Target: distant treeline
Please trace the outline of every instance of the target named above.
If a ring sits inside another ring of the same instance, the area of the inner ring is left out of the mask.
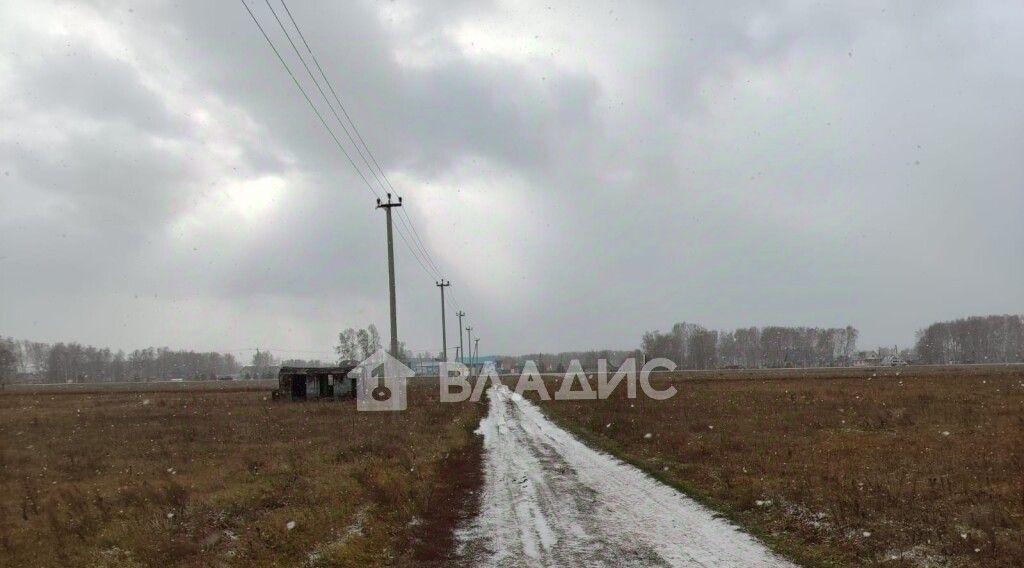
[[[916,353],[920,362],[932,364],[967,363],[1007,363],[1024,362],[1024,318],[1020,315],[993,315],[980,316],[935,323],[917,333]]]
[[[857,353],[858,330],[849,326],[842,328],[786,327],[775,326],[742,328],[727,332],[707,329],[699,325],[685,322],[675,324],[669,332],[651,331],[642,336],[642,350],[648,358],[665,357],[675,362],[680,369],[705,369],[729,367],[758,368],[845,366],[852,363]]]
[[[211,352],[198,352],[157,348],[135,350],[129,353],[73,343],[61,343],[51,344],[7,338],[0,340],[0,358],[9,360],[7,375],[15,374],[32,375],[33,380],[51,382],[106,382],[181,379],[213,379],[219,376],[235,373],[241,368],[234,355]]]
[[[631,357],[639,358],[639,351],[619,350],[592,350],[590,351],[574,351],[555,353],[540,353],[512,356],[502,356],[498,359],[509,362],[517,369],[521,369],[526,361],[533,361],[537,366],[539,372],[552,372],[562,373],[567,370],[572,360],[578,360],[584,370],[590,371],[597,370],[598,360],[604,359],[609,362],[609,367],[617,366],[624,360]]]

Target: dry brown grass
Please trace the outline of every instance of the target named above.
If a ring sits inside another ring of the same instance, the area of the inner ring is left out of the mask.
[[[353,402],[272,403],[267,390],[236,391],[224,386],[208,392],[54,392],[10,391],[0,396],[0,561],[4,566],[64,566],[373,565],[442,562],[450,546],[451,530],[471,501],[480,449],[473,431],[484,408],[478,404],[436,404],[436,388],[411,388],[409,410],[401,413],[358,413]],[[454,477],[465,478],[460,485],[446,483]]]
[[[551,402],[542,405],[550,415],[594,444],[612,452],[720,510],[790,556],[809,565],[954,566],[1024,566],[1024,370],[1009,368],[935,370],[891,369],[853,372],[840,379],[786,378],[784,373],[741,372],[731,381],[728,373],[715,373],[704,379],[661,376],[654,383],[672,381],[681,391],[671,400],[626,399],[624,385],[607,401]]]

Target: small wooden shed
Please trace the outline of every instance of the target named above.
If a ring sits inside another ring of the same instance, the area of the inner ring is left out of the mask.
[[[356,379],[354,375],[350,377],[349,373],[357,367],[356,363],[345,363],[334,367],[282,367],[278,374],[278,388],[273,394],[275,399],[305,400],[327,398],[339,399],[344,398],[354,398],[356,394]]]

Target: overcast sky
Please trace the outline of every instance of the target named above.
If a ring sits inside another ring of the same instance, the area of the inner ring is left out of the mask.
[[[289,6],[362,134],[406,204],[406,211],[481,338],[482,353],[637,347],[642,332],[685,320],[716,328],[771,324],[858,327],[863,347],[912,343],[915,330],[939,319],[1024,311],[1024,6],[1007,2],[649,2],[291,2]],[[375,324],[388,336],[385,215],[302,99],[240,2],[3,1],[0,20],[0,334],[46,341],[71,340],[126,349],[155,345],[218,351],[270,346],[281,356],[328,357],[339,329]],[[439,349],[439,289],[400,241],[396,242],[400,339],[413,349]],[[249,3],[285,55],[291,51],[262,0]],[[458,333],[449,303],[450,346]]]

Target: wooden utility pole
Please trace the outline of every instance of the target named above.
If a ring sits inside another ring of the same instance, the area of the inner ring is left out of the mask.
[[[390,343],[391,355],[396,358],[399,356],[397,328],[395,276],[393,245],[392,220],[392,208],[402,206],[402,199],[400,196],[397,202],[392,201],[391,194],[387,193],[387,202],[382,202],[380,198],[377,199],[377,208],[382,208],[386,211],[387,233],[388,261],[389,271],[390,327]]]
[[[445,303],[444,289],[452,284],[448,281],[442,280],[435,284],[440,288],[441,294],[441,312],[442,334],[442,360],[447,361],[448,359],[448,355],[446,339],[446,326]]]
[[[463,345],[462,323],[462,319],[466,314],[460,310],[456,314],[459,319],[459,351],[457,351],[457,360],[464,363],[464,359],[465,357]]]
[[[482,372],[482,365],[479,365],[479,345],[480,338],[479,337],[474,340],[475,342],[474,356],[474,360],[479,366],[478,373]]]

